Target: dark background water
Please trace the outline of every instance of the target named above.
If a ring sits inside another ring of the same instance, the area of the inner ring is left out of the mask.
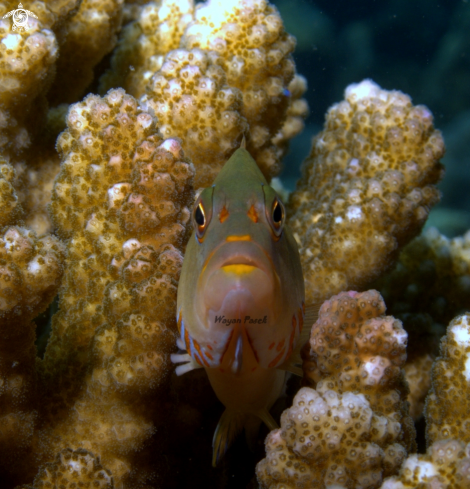
[[[297,37],[295,57],[298,72],[307,78],[309,87],[306,95],[311,111],[304,133],[292,143],[282,177],[288,187],[293,188],[300,163],[308,153],[312,136],[320,130],[328,107],[343,98],[343,92],[348,84],[371,78],[383,88],[400,90],[410,95],[414,104],[426,104],[435,116],[435,126],[443,131],[448,151],[443,161],[446,166],[446,178],[440,185],[444,198],[431,214],[430,223],[437,226],[449,236],[460,234],[470,228],[470,0],[363,0],[359,1],[305,0],[277,0],[273,2],[281,12],[287,31]]]

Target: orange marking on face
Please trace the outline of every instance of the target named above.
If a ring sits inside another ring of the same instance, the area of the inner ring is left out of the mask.
[[[225,206],[224,206],[219,214],[219,219],[220,223],[222,223],[228,218],[229,214]]]
[[[275,346],[275,342],[273,342],[269,345],[268,349],[270,350]]]
[[[283,348],[285,341],[285,339],[283,339],[283,340],[279,342],[276,348],[276,349],[278,352]]]
[[[181,327],[182,319],[182,315],[181,310],[178,317],[177,328],[178,326],[178,331],[181,335]]]
[[[213,359],[212,355],[208,352],[206,351],[205,353],[207,357],[211,360],[213,360]]]
[[[239,236],[233,235],[229,235],[231,236],[227,236],[226,240],[227,242],[242,241],[251,241],[251,236],[249,235],[243,235]]]
[[[201,347],[200,346],[197,342],[197,341],[193,339],[193,343],[196,350],[199,354],[201,358],[202,361],[206,367],[209,367],[209,365],[204,356],[202,353]]]
[[[270,368],[272,368],[276,366],[283,356],[284,354],[285,349],[283,349],[270,363],[268,366]]]
[[[213,349],[210,344],[206,346],[208,347],[207,348],[211,350],[212,352]]]
[[[252,203],[252,205],[247,214],[250,219],[255,223],[259,222],[258,221],[258,214]]]

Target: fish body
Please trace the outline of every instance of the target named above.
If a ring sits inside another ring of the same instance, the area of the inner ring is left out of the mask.
[[[225,451],[235,435],[255,417],[263,421],[272,429],[276,426],[268,411],[281,392],[286,372],[281,369],[289,360],[303,325],[304,313],[304,284],[297,245],[285,222],[285,210],[279,196],[268,184],[252,157],[246,149],[240,147],[226,163],[211,187],[203,190],[198,197],[193,208],[192,216],[194,231],[186,250],[178,289],[177,318],[180,335],[179,346],[187,350],[187,355],[173,355],[174,363],[185,362],[177,368],[178,375],[199,367],[205,368],[210,382],[217,396],[226,408],[214,436],[214,465]]]

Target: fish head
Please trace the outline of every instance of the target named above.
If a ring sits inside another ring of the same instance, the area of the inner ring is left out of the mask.
[[[178,291],[177,315],[182,338],[191,356],[205,367],[227,369],[237,372],[259,368],[272,368],[284,362],[290,354],[300,331],[303,317],[304,285],[297,245],[285,224],[286,214],[285,207],[277,193],[269,185],[248,151],[240,147],[223,167],[212,186],[203,190],[197,198],[192,211],[194,231],[186,251]]]

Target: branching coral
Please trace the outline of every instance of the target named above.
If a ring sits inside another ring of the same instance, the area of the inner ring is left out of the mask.
[[[407,389],[401,368],[405,361],[406,333],[399,322],[390,316],[383,316],[386,307],[377,291],[369,291],[364,293],[348,292],[333,297],[322,305],[317,322],[313,326],[310,341],[304,350],[304,364],[305,380],[316,389],[304,388],[296,395],[293,406],[282,414],[280,429],[271,432],[266,441],[267,458],[260,462],[257,468],[258,479],[262,487],[273,488],[327,487],[332,484],[341,487],[377,488],[383,478],[396,472],[409,450],[414,448],[414,428],[407,411],[406,397]]]
[[[101,79],[102,87],[123,86],[102,97],[89,95],[81,102],[48,109],[48,103],[76,102],[92,79],[94,67],[115,44],[124,8],[122,1],[54,0],[27,4],[39,19],[30,18],[28,31],[12,33],[10,19],[0,20],[0,467],[7,487],[34,481],[32,487],[176,487],[174,466],[181,463],[182,444],[189,463],[206,455],[189,453],[188,432],[199,435],[199,423],[212,417],[213,401],[200,378],[197,395],[187,382],[169,384],[169,354],[175,347],[175,297],[195,187],[210,185],[221,166],[246,135],[248,148],[268,178],[276,174],[290,139],[301,130],[308,108],[302,97],[307,83],[296,73],[291,55],[295,42],[285,31],[277,9],[264,0],[209,1],[194,8],[192,1],[128,2],[126,12],[129,22],[112,57],[112,70]],[[344,288],[364,287],[392,264],[399,250],[419,231],[438,195],[434,185],[441,176],[442,137],[433,127],[431,114],[399,92],[388,92],[368,81],[347,88],[345,101],[332,107],[303,170],[303,179],[291,200],[289,221],[301,246],[309,303],[318,302]],[[376,292],[335,296],[324,307],[304,355],[306,386],[295,397],[294,406],[282,416],[281,429],[269,436],[267,459],[259,465],[258,475],[266,487],[336,484],[376,487],[397,470],[413,445],[413,431],[404,400],[403,364],[406,336],[397,320],[383,316],[384,306]],[[406,469],[424,460],[447,464],[462,478],[468,457],[467,438],[441,439],[431,426],[429,455],[406,459]],[[450,261],[460,305],[468,299],[468,236],[449,242],[440,237]],[[35,359],[33,318],[47,307],[57,292],[61,293],[44,359]],[[447,407],[436,389],[428,405],[430,419],[451,431],[455,428],[438,417]],[[429,356],[407,375],[426,391],[421,373],[433,359]],[[68,112],[66,129],[57,140],[58,158],[51,148]],[[17,1],[0,2],[0,15],[17,7]],[[44,212],[53,186],[50,219]],[[213,471],[207,480],[221,481],[219,472]],[[404,480],[406,471],[383,484]],[[53,230],[62,238],[41,235]],[[177,482],[192,479],[187,471]]]
[[[215,53],[207,53],[199,49],[189,51],[180,49],[168,54],[162,67],[152,78],[147,93],[142,102],[144,108],[155,113],[159,120],[159,127],[165,137],[180,137],[184,142],[184,147],[194,162],[197,169],[195,185],[205,187],[210,185],[224,162],[239,145],[243,134],[247,128],[246,121],[239,114],[241,95],[239,91],[226,85],[225,73],[218,63],[219,59]]]
[[[98,489],[111,489],[114,487],[112,475],[101,466],[99,459],[95,457],[92,453],[82,449],[78,449],[74,451],[70,449],[65,449],[58,454],[55,461],[45,465],[35,479],[32,488],[49,487],[59,487],[65,489],[74,489],[77,487],[92,487]],[[31,488],[31,486],[22,486],[18,489],[26,489]]]
[[[410,399],[415,417],[419,416],[428,390],[431,384],[430,365],[438,353],[439,339],[445,331],[444,327],[452,318],[466,310],[470,310],[470,235],[449,239],[442,235],[434,228],[429,228],[405,247],[402,251],[395,269],[374,284],[383,293],[389,312],[402,320],[409,337],[408,359],[405,368],[412,395]]]
[[[141,9],[137,19],[126,27],[113,60],[114,71],[107,73],[102,79],[103,88],[120,85],[136,96],[144,94],[142,102],[147,111],[152,109],[162,125],[162,131],[166,137],[180,137],[185,151],[191,158],[196,168],[196,187],[210,185],[222,164],[238,146],[243,132],[248,137],[247,148],[256,160],[266,177],[271,178],[279,172],[281,158],[287,149],[288,141],[301,131],[308,110],[305,100],[301,99],[306,87],[304,78],[295,76],[295,69],[291,56],[295,43],[294,38],[286,33],[277,10],[265,0],[220,2],[209,1],[194,8],[192,2],[177,3],[172,0],[151,3]]]
[[[119,86],[125,88],[127,92],[136,97],[143,95],[152,75],[161,68],[165,55],[178,47],[185,28],[193,18],[194,5],[192,0],[162,0],[155,2],[149,2],[139,12],[137,19],[125,27],[122,31],[119,44],[113,55],[112,67],[101,80],[101,86],[104,91],[110,88]]]
[[[426,455],[412,455],[405,461],[399,475],[391,478],[383,484],[382,489],[402,489],[419,487],[425,489],[446,487],[453,488],[464,488],[470,486],[470,426],[468,393],[470,388],[469,360],[470,340],[470,317],[468,313],[452,320],[441,343],[441,355],[434,364],[432,372],[433,387],[426,403],[425,413],[427,420],[427,440],[429,445]]]
[[[219,55],[221,65],[226,73],[228,86],[237,88],[241,91],[243,103],[240,112],[247,119],[250,128],[247,148],[255,159],[267,178],[275,176],[280,171],[280,155],[272,140],[281,129],[291,100],[284,94],[296,71],[291,54],[295,46],[295,39],[285,32],[281,17],[275,8],[265,0],[229,0],[209,0],[205,3],[198,5],[195,14],[195,20],[187,27],[180,45],[187,49],[199,48],[213,50]]]
[[[64,447],[83,448],[99,454],[104,465],[112,471],[115,484],[120,487],[131,469],[126,459],[154,430],[154,401],[150,397],[169,371],[169,354],[174,344],[176,287],[186,236],[186,224],[189,218],[188,206],[192,201],[193,166],[184,157],[179,143],[175,140],[162,140],[151,116],[138,108],[136,100],[121,89],[108,92],[106,97],[89,96],[81,103],[71,107],[67,118],[68,128],[59,138],[58,147],[64,161],[54,187],[51,211],[59,233],[69,239],[66,271],[59,305],[61,310],[54,318],[52,334],[42,364],[42,379],[49,399],[45,411],[47,421],[39,434],[46,459]],[[68,390],[66,399],[59,393]]]
[[[443,156],[444,146],[440,132],[433,129],[431,112],[423,106],[412,106],[410,98],[400,92],[383,90],[374,83],[367,80],[359,84],[350,86],[346,89],[344,101],[331,107],[328,111],[324,130],[315,137],[310,155],[303,164],[302,177],[291,197],[288,222],[299,243],[306,284],[306,299],[308,303],[318,303],[335,293],[352,288],[362,288],[390,267],[397,256],[399,249],[418,233],[426,220],[429,210],[439,199],[439,193],[435,186],[443,172],[439,159]]]
[[[17,462],[27,460],[38,418],[37,373],[36,367],[35,326],[32,319],[47,308],[53,297],[57,294],[62,276],[65,246],[54,236],[46,235],[38,239],[34,232],[19,225],[18,218],[21,214],[21,207],[18,201],[18,197],[12,185],[15,175],[13,168],[3,161],[0,165],[0,354],[0,472],[18,475],[34,475],[34,469],[28,462],[26,468]]]
[[[66,29],[58,34],[60,45],[60,55],[56,67],[57,75],[49,93],[49,100],[54,106],[60,103],[72,103],[82,96],[84,91],[93,80],[93,69],[104,56],[113,49],[117,42],[117,34],[120,30],[122,19],[122,9],[124,0],[81,0],[79,8],[75,15],[68,21]]]

